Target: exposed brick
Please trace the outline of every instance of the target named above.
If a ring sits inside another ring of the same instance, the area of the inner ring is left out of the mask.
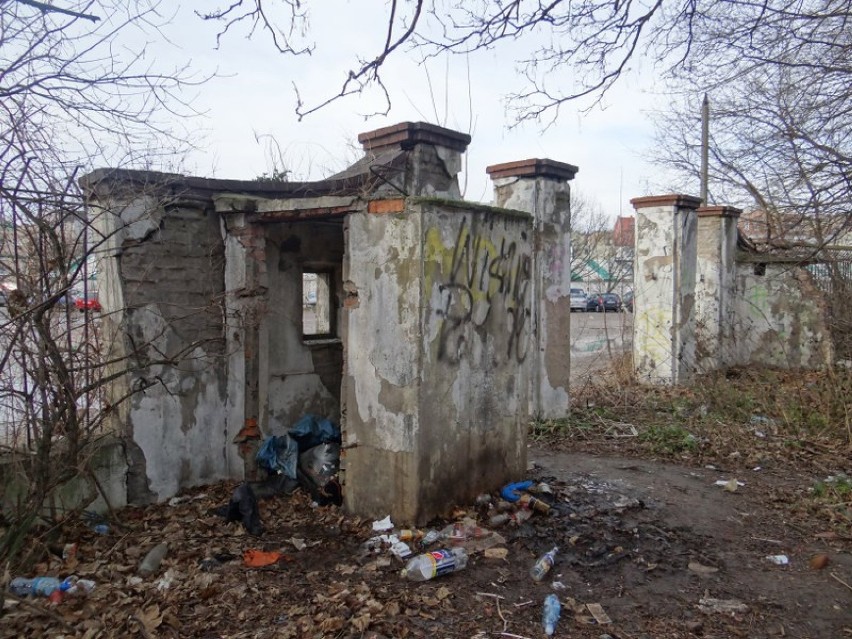
[[[368,212],[372,214],[385,214],[400,213],[404,211],[405,207],[405,200],[402,198],[397,198],[395,199],[373,200],[368,203]]]

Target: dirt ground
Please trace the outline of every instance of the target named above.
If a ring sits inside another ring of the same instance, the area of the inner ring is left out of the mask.
[[[797,490],[809,480],[784,469],[738,476],[744,484],[732,493],[713,483],[733,478],[721,470],[533,448],[529,478],[548,484],[553,492],[539,495],[553,505],[551,516],[533,515],[526,523],[495,528],[505,539],[506,558],[473,554],[465,570],[417,585],[400,578],[401,562],[387,552],[364,552],[362,544],[374,535],[371,521],[347,517],[334,507],[314,507],[302,492],[261,501],[261,516],[266,530],[262,538],[249,537],[238,523],[226,523],[210,509],[227,501],[235,484],[222,484],[186,494],[183,502],[122,510],[108,535],[97,535],[82,524],[55,543],[79,542],[76,559],[54,557],[37,567],[44,573],[89,577],[99,584],[88,598],[67,598],[56,606],[44,600],[6,601],[0,632],[1,637],[199,637],[203,638],[330,637],[545,637],[541,622],[542,599],[552,591],[558,595],[564,608],[554,636],[594,639],[776,637],[835,639],[852,636],[852,540],[791,515],[790,504]],[[143,579],[136,576],[136,565],[148,548],[164,540],[171,548],[158,574]],[[557,544],[560,548],[557,563],[545,581],[536,584],[527,572],[537,556]],[[243,551],[253,548],[284,553],[278,563],[251,569],[243,564]],[[489,506],[474,506],[454,512],[455,517],[471,516],[487,527]],[[734,613],[699,607],[709,599],[734,600],[742,605]],[[599,603],[612,622],[598,624],[585,604]],[[820,570],[808,564],[818,554],[826,554],[829,564]],[[774,565],[766,556],[787,554],[789,566]],[[439,529],[450,520],[432,522]]]

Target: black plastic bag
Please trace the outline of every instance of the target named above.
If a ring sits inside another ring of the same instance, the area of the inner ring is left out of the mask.
[[[257,499],[249,483],[244,483],[235,489],[228,505],[217,508],[214,512],[223,517],[229,522],[236,521],[241,521],[246,531],[255,536],[262,536],[263,528],[260,519]]]

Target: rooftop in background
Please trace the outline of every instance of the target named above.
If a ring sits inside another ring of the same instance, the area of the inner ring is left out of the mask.
[[[635,231],[635,217],[629,217],[621,216],[617,218],[613,231],[613,242],[615,246],[620,246],[625,247],[634,245]]]

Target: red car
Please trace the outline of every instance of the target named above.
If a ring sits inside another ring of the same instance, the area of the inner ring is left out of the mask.
[[[74,304],[76,309],[81,312],[88,310],[98,312],[102,310],[101,304],[99,302],[97,295],[93,295],[85,298],[81,297],[74,300]]]

